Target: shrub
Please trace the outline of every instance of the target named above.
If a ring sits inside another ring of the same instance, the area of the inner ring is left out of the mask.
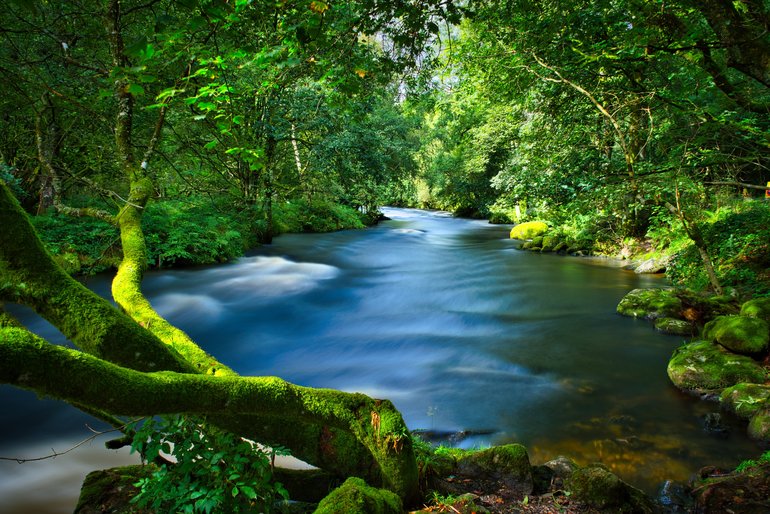
[[[770,205],[763,201],[752,201],[738,204],[731,209],[721,209],[700,226],[717,274],[723,286],[734,287],[741,293],[747,295],[770,295]],[[709,284],[700,256],[694,245],[690,244],[678,253],[668,272],[668,276],[675,282],[693,289],[706,289]]]
[[[282,485],[272,481],[271,455],[262,450],[252,442],[194,419],[179,416],[159,419],[148,419],[136,433],[133,439],[132,450],[140,453],[144,461],[156,461],[173,457],[177,463],[162,462],[151,475],[134,484],[141,491],[130,501],[141,507],[150,508],[157,512],[207,513],[214,512],[270,512],[275,501],[280,498],[287,499],[288,495]]]

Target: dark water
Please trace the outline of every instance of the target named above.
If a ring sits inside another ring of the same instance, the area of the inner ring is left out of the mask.
[[[484,433],[465,438],[460,444],[467,447],[519,442],[526,445],[535,464],[565,453],[581,463],[601,461],[634,484],[652,493],[665,479],[684,479],[704,464],[732,465],[759,452],[737,423],[726,440],[704,433],[700,417],[718,407],[679,394],[669,383],[665,370],[668,357],[682,339],[655,333],[648,323],[615,315],[615,305],[631,288],[661,285],[660,279],[624,271],[607,261],[518,252],[505,227],[452,218],[445,214],[396,209],[386,211],[392,220],[372,229],[320,235],[287,235],[233,264],[208,268],[148,274],[145,290],[158,310],[240,374],[278,375],[298,384],[358,391],[394,401],[411,428]],[[89,468],[108,466],[129,458],[93,446],[44,464],[0,465],[0,512],[44,512],[71,512],[79,481]],[[0,455],[43,456],[52,445],[59,451],[88,433],[82,427],[87,418],[54,402],[42,402],[4,386],[0,391],[2,403]],[[49,496],[39,477],[68,484]],[[89,284],[106,295],[106,277]],[[35,322],[35,330],[51,330]]]

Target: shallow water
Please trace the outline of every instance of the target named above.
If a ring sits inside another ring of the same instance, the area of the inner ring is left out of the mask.
[[[565,453],[582,463],[600,460],[633,484],[653,493],[666,478],[684,480],[700,466],[710,464],[732,465],[759,452],[736,422],[727,440],[704,433],[700,417],[718,407],[677,393],[666,377],[666,362],[681,338],[657,334],[648,323],[615,315],[616,303],[632,288],[662,285],[661,279],[623,271],[612,261],[533,254],[516,250],[504,227],[450,217],[443,213],[388,208],[391,220],[369,230],[316,235],[284,235],[233,264],[204,268],[148,273],[144,289],[156,308],[226,364],[243,374],[277,375],[299,384],[361,392],[394,401],[410,427],[443,432],[474,431],[458,444],[466,447],[519,442],[526,445],[535,464]],[[0,512],[72,512],[80,481],[89,469],[115,465],[134,458],[103,450],[96,444],[42,464],[0,463]],[[0,420],[0,456],[39,456],[54,444],[57,451],[87,436],[87,417],[68,407],[2,386],[0,396],[4,408]],[[55,332],[43,322],[30,321],[30,327],[55,340]],[[88,284],[103,295],[108,293],[107,277],[99,277]]]

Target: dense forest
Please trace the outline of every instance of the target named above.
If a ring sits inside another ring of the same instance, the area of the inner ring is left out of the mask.
[[[712,293],[736,305],[770,295],[770,6],[766,0],[530,1],[237,0],[7,0],[0,12],[0,217],[0,302],[28,305],[58,328],[78,349],[48,344],[0,310],[0,381],[61,399],[125,432],[113,445],[131,445],[164,472],[142,479],[139,505],[161,511],[229,512],[255,504],[266,510],[287,491],[271,483],[268,456],[233,434],[282,448],[337,477],[357,476],[396,495],[359,485],[383,510],[366,507],[361,512],[397,511],[422,499],[425,444],[413,438],[393,404],[361,395],[299,387],[277,378],[239,376],[155,312],[140,290],[146,269],[228,261],[282,233],[330,231],[376,224],[383,204],[438,209],[506,225],[540,221],[563,252],[656,261],[673,285],[689,288],[688,303],[702,309],[704,294]],[[240,461],[222,484],[180,452],[177,467],[158,459],[168,442],[216,448],[207,459]],[[118,310],[71,277],[116,269],[111,291]],[[129,418],[159,415],[184,415],[136,426]],[[342,512],[332,499],[321,512]],[[700,313],[689,322],[708,322]]]

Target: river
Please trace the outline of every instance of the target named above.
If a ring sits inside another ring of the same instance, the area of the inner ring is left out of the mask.
[[[507,227],[451,217],[448,213],[386,208],[390,220],[368,230],[318,234],[283,235],[236,262],[219,266],[148,273],[144,291],[161,314],[188,332],[200,345],[243,375],[277,375],[297,384],[361,392],[394,401],[410,428],[444,433],[469,432],[452,443],[466,448],[520,441],[528,447],[533,464],[564,454],[583,464],[600,460],[632,484],[652,493],[667,479],[684,480],[706,463],[731,466],[759,451],[745,436],[745,427],[730,419],[731,433],[724,439],[703,431],[702,417],[719,407],[678,393],[665,374],[667,359],[683,339],[654,332],[649,323],[615,315],[616,304],[630,289],[663,285],[662,279],[625,271],[612,261],[521,252],[507,236]],[[88,470],[136,461],[124,452],[107,451],[97,441],[55,459],[23,464],[0,462],[0,513],[71,513],[81,480]],[[99,425],[65,405],[4,386],[0,387],[0,456],[35,457],[62,451],[90,434],[84,424]],[[62,340],[49,325],[19,310],[31,328],[52,340]],[[105,296],[108,292],[108,276],[89,279],[89,286]]]

